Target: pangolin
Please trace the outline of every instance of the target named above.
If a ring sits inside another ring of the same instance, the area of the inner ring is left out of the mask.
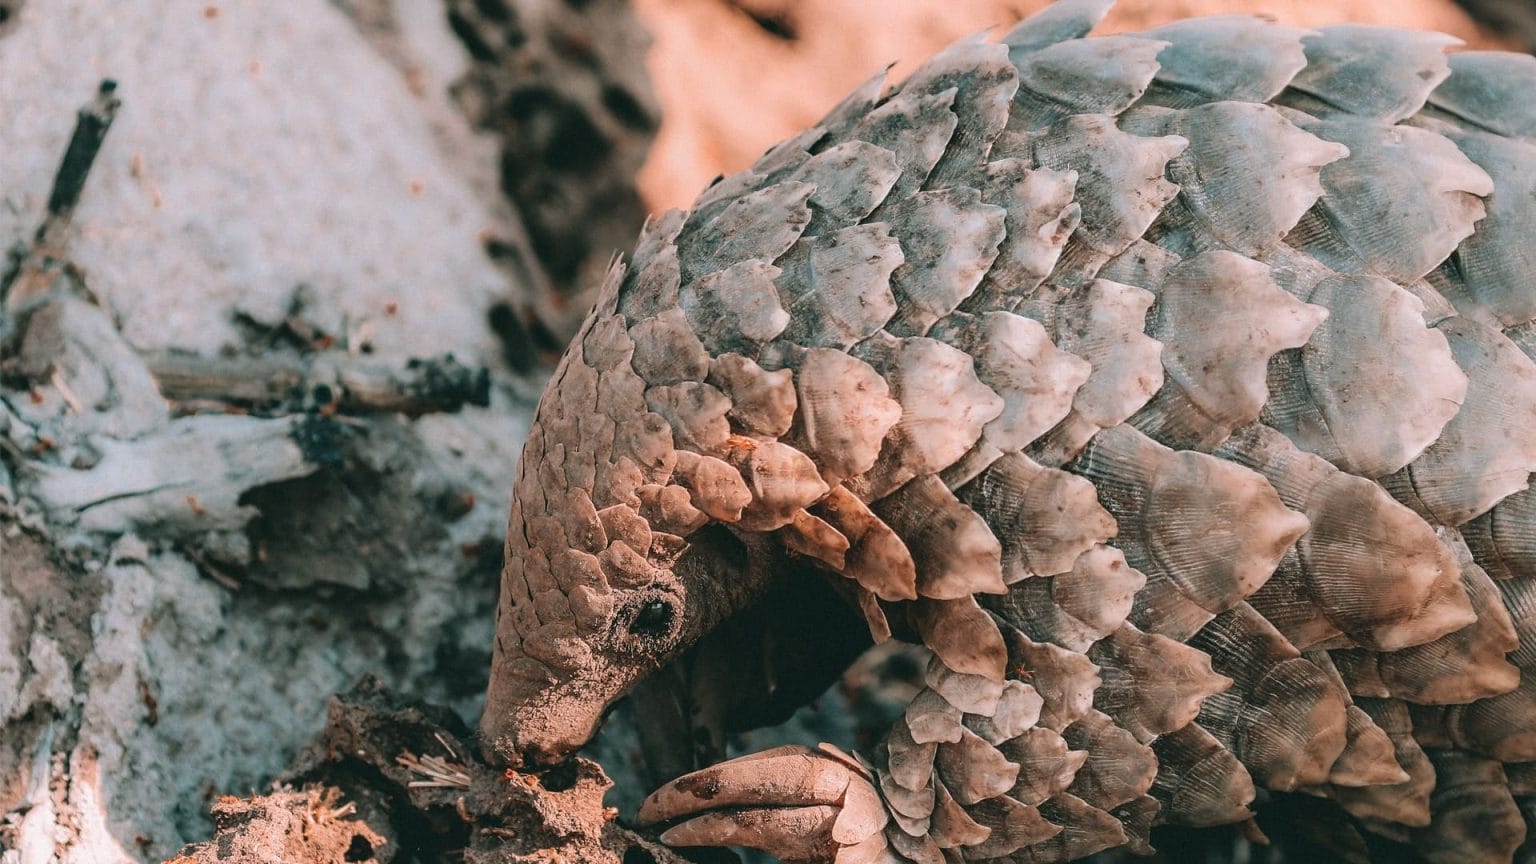
[[[618,260],[540,402],[516,476],[483,737],[487,757],[514,766],[552,765],[589,740],[616,699],[659,691],[682,657],[714,670],[673,709],[732,723],[816,691],[864,636],[919,645],[924,685],[879,744],[854,757],[829,746],[780,748],[703,768],[660,787],[638,813],[675,845],[756,845],[789,860],[864,864],[1067,861],[1117,846],[1147,852],[1152,825],[1207,826],[1247,821],[1258,790],[1303,793],[1433,861],[1511,861],[1536,800],[1536,685],[1521,674],[1536,656],[1536,200],[1536,58],[1500,52],[1448,52],[1452,37],[1354,24],[1307,31],[1241,15],[1187,20],[1135,35],[1090,36],[1110,0],[1062,0],[993,41],[984,34],[951,45],[892,88],[878,74],[811,127],[647,226],[628,264]],[[782,628],[738,623],[767,608]]]

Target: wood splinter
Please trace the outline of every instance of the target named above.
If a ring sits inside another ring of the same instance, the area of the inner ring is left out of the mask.
[[[489,406],[490,382],[487,368],[463,366],[450,353],[428,358],[411,358],[402,366],[337,352],[326,352],[304,357],[204,357],[173,353],[155,354],[145,359],[165,398],[184,404],[207,402],[240,407],[264,415],[313,409],[344,414],[398,413],[413,417],[429,413],[459,411],[464,405]]]
[[[78,112],[76,126],[56,173],[47,205],[47,212],[30,249],[8,284],[0,284],[6,318],[13,316],[29,301],[48,293],[66,266],[64,255],[73,214],[88,176],[121,103],[116,93],[117,83],[106,78],[100,84],[96,98]]]

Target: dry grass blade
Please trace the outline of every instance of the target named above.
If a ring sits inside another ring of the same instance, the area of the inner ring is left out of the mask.
[[[408,788],[470,788],[470,776],[463,768],[442,758],[433,756],[420,757],[408,750],[395,758],[397,763],[425,779],[412,780],[408,784]]]

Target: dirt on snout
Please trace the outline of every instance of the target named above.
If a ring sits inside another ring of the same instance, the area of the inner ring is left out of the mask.
[[[596,763],[580,758],[536,775],[491,768],[477,760],[462,722],[453,713],[399,697],[370,677],[331,701],[325,730],[268,795],[246,798],[222,797],[212,807],[216,833],[211,840],[187,846],[166,864],[237,864],[452,861],[473,864],[687,864],[676,853],[616,822],[616,811],[603,805],[611,782]]]

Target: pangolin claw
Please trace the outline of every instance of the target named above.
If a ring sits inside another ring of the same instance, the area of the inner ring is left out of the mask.
[[[637,820],[645,826],[680,821],[661,834],[662,841],[675,846],[743,846],[764,850],[787,862],[816,862],[856,864],[875,860],[886,847],[881,831],[889,817],[867,770],[839,751],[790,745],[735,759],[679,777],[652,793],[641,806]]]

